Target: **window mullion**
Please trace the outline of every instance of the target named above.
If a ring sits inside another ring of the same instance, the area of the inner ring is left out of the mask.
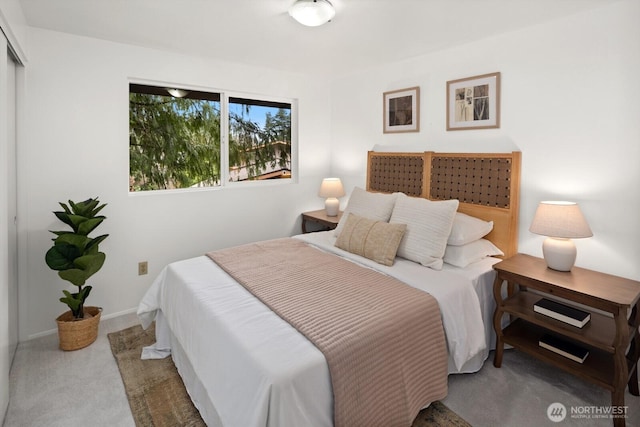
[[[221,163],[220,167],[221,173],[221,185],[226,186],[229,181],[229,110],[228,106],[229,100],[229,96],[225,93],[221,93],[220,119],[221,151],[220,161]]]

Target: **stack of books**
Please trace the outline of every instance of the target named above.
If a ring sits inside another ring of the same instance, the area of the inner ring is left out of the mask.
[[[590,313],[546,298],[542,298],[534,304],[534,311],[579,328],[583,327],[589,322],[591,317]],[[573,342],[551,334],[545,334],[539,340],[539,346],[554,352],[575,361],[579,363],[583,363],[589,354],[588,350]]]
[[[546,298],[543,298],[534,304],[534,311],[577,327],[581,328],[589,322],[590,318],[590,313]]]

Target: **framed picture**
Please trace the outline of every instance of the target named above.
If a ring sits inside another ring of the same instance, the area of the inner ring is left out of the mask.
[[[383,133],[415,132],[419,132],[419,87],[411,87],[413,88],[402,89],[383,93],[384,109],[384,122]]]
[[[447,130],[487,129],[500,127],[500,73],[496,72],[447,82]]]

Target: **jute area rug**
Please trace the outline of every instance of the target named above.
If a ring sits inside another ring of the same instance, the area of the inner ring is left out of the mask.
[[[197,427],[206,426],[192,402],[170,357],[159,360],[140,360],[141,347],[150,345],[156,340],[153,326],[145,331],[138,325],[120,331],[108,334],[111,348],[118,365],[136,426],[141,427],[177,427],[182,426]],[[411,427],[443,426],[470,427],[468,423],[440,402],[435,402],[420,413]]]

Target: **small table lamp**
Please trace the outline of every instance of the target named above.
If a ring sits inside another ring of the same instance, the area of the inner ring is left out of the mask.
[[[332,217],[337,216],[339,211],[339,202],[337,198],[345,195],[345,193],[340,178],[325,178],[322,182],[318,195],[320,197],[326,198],[325,205],[326,215]]]
[[[533,233],[548,236],[543,243],[543,256],[549,268],[560,271],[570,271],[575,262],[577,251],[571,238],[585,238],[594,236],[577,203],[572,202],[558,201],[544,201],[539,204],[529,230]]]

